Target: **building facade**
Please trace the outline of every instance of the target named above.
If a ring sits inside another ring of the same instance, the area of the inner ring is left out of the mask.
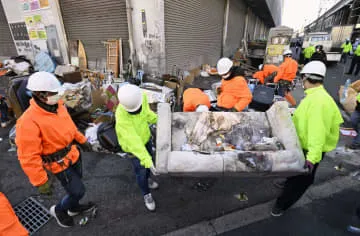
[[[240,46],[243,40],[265,39],[270,28],[281,24],[283,0],[189,0],[185,1],[175,0],[107,0],[102,1],[92,0],[83,1],[71,0],[57,0],[39,1],[40,6],[30,6],[30,10],[22,3],[27,1],[1,0],[0,15],[0,56],[8,56],[16,53],[25,55],[32,59],[37,52],[35,48],[47,51],[61,63],[69,63],[68,40],[81,40],[86,52],[89,69],[103,70],[106,63],[106,48],[104,42],[109,39],[122,39],[123,45],[123,62],[132,61],[135,68],[140,68],[150,73],[172,73],[174,66],[181,70],[189,70],[205,63],[214,64],[222,56],[231,56]],[[35,37],[32,33],[32,28],[28,21],[29,16],[35,19],[41,19],[40,26],[35,26],[35,30],[42,31],[42,26],[46,32],[46,37]],[[17,25],[26,27],[31,37],[25,38],[17,37]],[[24,54],[23,44],[31,45]],[[49,3],[45,6],[40,5],[45,3]]]

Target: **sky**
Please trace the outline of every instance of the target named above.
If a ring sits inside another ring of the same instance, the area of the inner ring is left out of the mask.
[[[320,0],[284,0],[284,5],[282,21],[282,25],[284,25],[293,28],[294,30],[298,30],[307,25],[317,18],[319,9]],[[326,1],[322,0],[323,4],[321,5],[325,8],[328,8],[332,6],[336,0],[330,0]]]

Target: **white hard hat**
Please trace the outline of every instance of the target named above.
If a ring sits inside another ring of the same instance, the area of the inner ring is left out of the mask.
[[[292,51],[289,49],[285,50],[284,50],[283,54],[284,56],[287,55],[292,55]]]
[[[309,74],[321,76],[323,78],[325,77],[326,73],[326,67],[324,63],[320,61],[312,61],[308,63],[307,63],[304,67],[300,73],[301,74]]]
[[[130,112],[134,112],[138,110],[141,107],[142,103],[142,93],[139,87],[130,84],[126,84],[126,85],[121,86],[118,91],[118,95],[119,103],[124,107],[126,111]]]
[[[205,105],[200,105],[196,108],[196,112],[208,112],[209,110],[209,108]]]
[[[261,71],[263,68],[263,64],[260,64],[258,67],[259,70]]]
[[[223,57],[225,58],[222,58],[218,61],[217,66],[217,70],[219,75],[223,75],[229,72],[233,65],[233,63],[229,58]]]
[[[61,87],[61,85],[58,79],[52,74],[48,72],[42,71],[41,72],[37,72],[31,75],[28,80],[27,89],[31,91],[39,91],[54,92],[58,92]]]

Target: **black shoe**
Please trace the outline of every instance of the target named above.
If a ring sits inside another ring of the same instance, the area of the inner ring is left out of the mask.
[[[56,219],[58,224],[62,227],[66,228],[74,226],[74,221],[72,217],[67,214],[65,213],[67,212],[58,211],[57,212],[56,207],[54,204],[50,209],[50,214]]]
[[[354,150],[360,150],[360,144],[355,144],[353,143],[349,145],[346,145],[347,148]]]
[[[92,210],[97,206],[93,203],[89,202],[89,203],[82,205],[84,204],[79,204],[79,206],[73,209],[69,209],[67,213],[68,213],[69,216],[75,216],[81,213],[93,211]]]
[[[352,75],[352,73],[347,72],[344,74],[348,75]]]
[[[284,212],[285,211],[279,208],[275,206],[277,205],[275,205],[272,210],[271,213],[272,216],[275,217],[279,217],[283,215]]]
[[[352,233],[359,234],[360,234],[360,228],[356,226],[349,225],[347,228],[348,231]]]
[[[273,182],[274,186],[280,189],[284,189],[286,180],[282,179],[281,180],[277,180]]]

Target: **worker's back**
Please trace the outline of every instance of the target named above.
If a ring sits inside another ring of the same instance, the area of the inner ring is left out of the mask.
[[[244,100],[245,104],[248,100],[248,104],[240,109],[242,107],[239,107],[238,111],[240,111],[244,108],[251,102],[252,96],[251,92],[244,77],[242,76],[237,76],[229,80],[227,80],[223,79],[221,83],[221,93],[218,97],[218,101],[217,105],[224,108],[230,109],[235,107],[240,100]]]
[[[294,60],[292,58],[286,57],[283,63],[279,66],[279,70],[277,75],[274,80],[275,83],[279,82],[280,80],[284,80],[292,82],[296,76],[296,75],[298,68],[298,63]]]
[[[186,89],[183,95],[183,103],[184,103],[183,107],[183,111],[186,112],[192,112],[196,110],[197,106],[202,105],[204,105],[210,108],[210,100],[209,98],[204,92],[197,88],[188,88],[190,89]]]

